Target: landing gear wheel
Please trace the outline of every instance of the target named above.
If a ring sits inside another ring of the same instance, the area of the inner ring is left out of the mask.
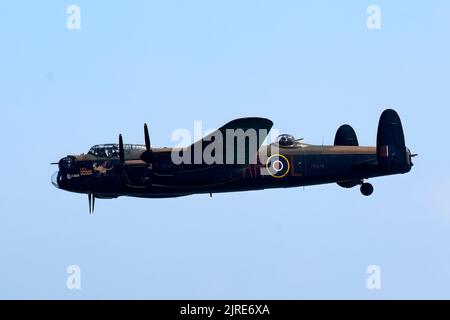
[[[373,193],[374,189],[372,185],[369,183],[363,183],[360,188],[361,193],[365,196],[369,196]]]

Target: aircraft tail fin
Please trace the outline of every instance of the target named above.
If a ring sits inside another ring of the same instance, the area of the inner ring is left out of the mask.
[[[379,122],[377,137],[377,158],[379,166],[388,171],[406,172],[410,170],[411,164],[410,154],[406,147],[404,133],[400,118],[396,111],[388,109],[382,113]]]
[[[340,127],[339,128],[336,133],[334,143],[335,146],[357,146],[359,145],[358,140],[356,134],[354,130],[350,125],[345,124]]]

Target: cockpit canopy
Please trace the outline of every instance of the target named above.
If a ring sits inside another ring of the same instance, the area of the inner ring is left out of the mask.
[[[117,144],[103,144],[101,145],[96,145],[92,147],[91,148],[88,153],[88,154],[92,155],[96,157],[105,158],[114,158],[119,157],[119,145]],[[124,144],[124,152],[125,154],[129,153],[134,150],[139,150],[143,151],[147,148],[143,145],[129,144]]]
[[[296,145],[296,141],[295,137],[289,134],[282,134],[278,136],[277,141],[278,144],[283,147],[291,147]]]

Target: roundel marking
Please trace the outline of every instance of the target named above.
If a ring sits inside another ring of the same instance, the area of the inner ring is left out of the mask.
[[[266,163],[266,168],[269,173],[272,177],[277,178],[279,179],[284,177],[289,173],[290,169],[290,163],[288,159],[283,155],[279,154],[275,154],[271,156],[270,156]]]

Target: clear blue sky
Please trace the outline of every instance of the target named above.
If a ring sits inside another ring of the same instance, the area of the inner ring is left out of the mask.
[[[316,1],[303,4],[299,1],[122,1],[4,1],[0,3],[0,34],[1,44],[0,75],[1,144],[0,223],[0,298],[195,298],[266,298],[270,299],[329,298],[450,298],[450,183],[448,138],[450,54],[450,5],[449,1]],[[408,147],[420,154],[410,175],[372,179],[376,191],[371,198],[363,198],[357,189],[345,190],[333,185],[303,188],[158,200],[123,198],[97,201],[96,214],[89,217],[87,197],[54,189],[49,180],[56,168],[48,164],[68,154],[86,152],[93,143],[115,142],[120,131],[128,143],[143,143],[143,122],[150,122],[153,145],[171,146],[170,133],[176,128],[192,128],[194,120],[201,120],[210,129],[239,116],[261,116],[273,119],[276,128],[314,143],[332,143],[336,128],[345,121],[353,125],[363,145],[374,145],[378,118],[385,106],[397,109],[403,119]],[[382,290],[373,291],[366,289],[366,267],[375,264],[382,268]],[[66,29],[66,7],[73,3],[81,7],[81,30]],[[79,264],[82,274],[80,291],[66,289],[66,267]],[[366,29],[367,8],[372,3],[382,9],[382,30]]]

